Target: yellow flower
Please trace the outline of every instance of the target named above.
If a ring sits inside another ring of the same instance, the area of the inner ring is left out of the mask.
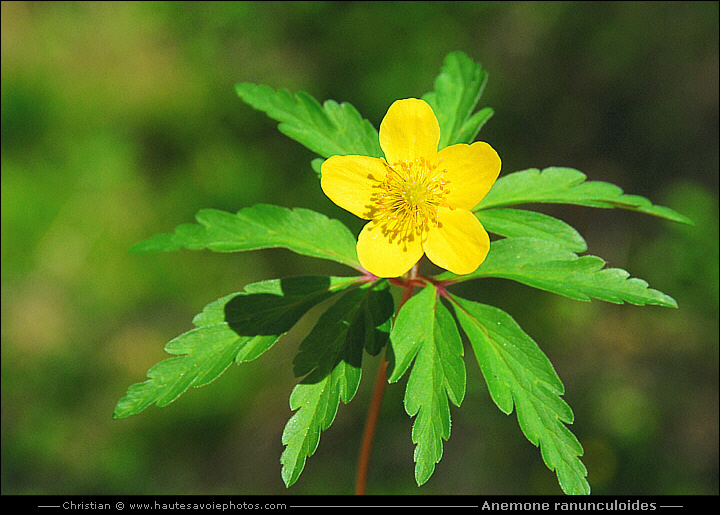
[[[441,130],[432,108],[422,99],[406,99],[393,102],[380,126],[379,138],[385,159],[353,155],[331,157],[323,163],[321,185],[324,192],[335,204],[368,221],[358,237],[357,250],[359,261],[366,270],[378,277],[396,277],[408,272],[425,253],[433,263],[456,274],[470,274],[484,261],[489,249],[489,236],[471,210],[486,195],[499,175],[501,164],[499,156],[487,143],[456,144],[437,151]]]

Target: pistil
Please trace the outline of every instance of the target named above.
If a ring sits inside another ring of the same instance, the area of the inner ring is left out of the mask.
[[[439,162],[431,163],[422,158],[409,162],[396,162],[391,165],[386,163],[387,172],[381,187],[382,191],[376,194],[376,199],[377,219],[385,221],[384,228],[391,236],[418,237],[431,225],[438,226],[437,212],[439,207],[447,205],[445,199],[449,191],[448,187],[449,182],[445,177],[446,170],[439,168]]]

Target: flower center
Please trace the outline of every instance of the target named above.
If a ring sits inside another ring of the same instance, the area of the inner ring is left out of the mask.
[[[449,181],[444,178],[446,170],[439,168],[439,163],[430,163],[422,157],[411,162],[398,162],[386,165],[387,172],[379,192],[375,194],[375,219],[384,221],[384,229],[394,237],[411,239],[415,235],[419,236],[431,225],[438,226],[437,212],[440,206],[447,206],[445,198],[449,192],[448,186]]]

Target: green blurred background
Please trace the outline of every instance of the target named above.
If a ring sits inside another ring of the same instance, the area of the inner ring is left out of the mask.
[[[368,358],[361,388],[353,403],[342,407],[297,484],[287,491],[280,477],[281,431],[291,415],[288,404],[297,334],[286,339],[256,362],[231,368],[211,386],[190,391],[172,405],[123,420],[111,419],[114,406],[130,384],[144,380],[147,369],[165,357],[164,343],[190,328],[193,315],[215,299],[258,280],[297,274],[349,273],[339,265],[273,250],[236,254],[189,252],[140,256],[126,252],[133,243],[191,220],[199,208],[234,210],[259,202],[314,209],[345,221],[356,233],[363,224],[325,198],[309,165],[313,154],[277,131],[276,124],[240,101],[233,92],[235,82],[257,82],[351,103],[377,126],[392,101],[428,92],[447,52],[461,50],[483,64],[491,76],[481,103],[495,108],[495,115],[479,135],[503,156],[503,174],[532,167],[569,166],[689,215],[697,223],[693,228],[626,211],[557,206],[538,208],[572,223],[588,239],[589,251],[677,299],[680,309],[578,302],[502,280],[475,281],[457,292],[504,309],[536,340],[554,363],[577,417],[572,429],[583,444],[594,494],[718,494],[718,3],[672,2],[366,2],[174,3],[138,2],[2,2],[2,494],[352,493],[361,434],[378,360]],[[420,489],[414,484],[410,420],[402,408],[404,381],[387,389],[372,458],[368,492],[379,494],[496,494],[561,493],[554,476],[519,429],[515,415],[505,416],[493,405],[472,354],[467,351],[468,391],[462,407],[453,411],[453,433],[432,479]]]

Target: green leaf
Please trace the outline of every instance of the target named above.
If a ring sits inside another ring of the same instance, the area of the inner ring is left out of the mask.
[[[587,246],[585,240],[574,228],[562,221],[548,215],[531,211],[507,208],[497,208],[493,209],[482,210],[475,213],[487,231],[506,237],[531,237],[545,240],[555,243],[575,252],[583,252],[587,250]]]
[[[462,276],[457,276],[448,272],[438,275],[438,279],[458,282],[483,277],[499,277],[513,280],[536,288],[566,296],[577,300],[588,301],[593,298],[619,304],[625,302],[636,305],[648,304],[669,307],[678,307],[675,300],[659,291],[649,288],[647,282],[637,278],[629,278],[629,273],[624,270],[615,268],[604,268],[605,263],[601,258],[594,256],[585,256],[579,257],[573,252],[562,246],[543,240],[532,238],[506,238],[491,243],[491,249],[485,262],[473,273]]]
[[[624,194],[620,187],[603,181],[586,181],[586,175],[579,171],[571,168],[551,167],[543,170],[530,169],[509,174],[498,179],[484,199],[475,207],[474,211],[496,207],[528,203],[565,203],[600,208],[619,208],[631,210],[687,224],[694,224],[690,219],[666,207],[654,205],[647,199],[641,196]]]
[[[426,94],[422,97],[433,109],[440,125],[441,133],[439,149],[458,143],[472,143],[480,129],[493,114],[493,109],[485,108],[473,114],[476,106],[487,82],[487,73],[482,69],[480,64],[475,62],[462,52],[454,52],[447,55],[440,73],[434,82],[435,90]]]
[[[357,278],[307,276],[271,280],[250,284],[242,292],[229,295],[209,304],[193,321],[196,328],[179,336],[168,343],[164,349],[169,353],[177,356],[158,363],[147,372],[148,381],[130,386],[126,394],[117,404],[113,418],[123,418],[140,412],[153,404],[162,407],[174,401],[191,386],[197,387],[205,385],[217,378],[234,361],[238,363],[254,360],[265,352],[311,308],[323,300],[355,283]]]
[[[374,283],[370,298],[366,304],[364,313],[365,329],[365,349],[370,355],[374,356],[378,355],[385,346],[388,341],[393,322],[394,308],[394,301],[389,289],[389,283],[385,280],[381,280]]]
[[[299,208],[289,209],[272,205],[261,204],[241,209],[235,214],[213,209],[203,209],[195,216],[199,224],[185,224],[178,226],[173,234],[159,234],[131,247],[131,252],[144,253],[185,249],[207,249],[218,252],[236,252],[281,247],[300,254],[335,261],[359,269],[356,251],[356,241],[349,229],[340,222],[313,211]]]
[[[325,159],[321,158],[316,158],[311,161],[311,166],[312,168],[316,173],[319,179],[322,175],[322,164],[324,163]]]
[[[354,397],[360,381],[362,352],[368,338],[368,334],[386,326],[392,315],[392,310],[381,317],[375,317],[369,324],[368,314],[373,304],[385,304],[390,293],[386,285],[378,287],[365,287],[348,292],[326,311],[302,344],[294,362],[296,375],[309,374],[294,389],[290,398],[291,410],[297,410],[288,423],[283,433],[282,442],[287,446],[281,457],[283,479],[288,487],[295,483],[303,470],[306,459],[314,454],[319,443],[320,433],[329,428],[335,418],[340,402],[347,403]]]
[[[530,442],[540,447],[543,459],[548,468],[556,472],[560,486],[566,494],[590,494],[590,487],[586,479],[587,470],[578,457],[583,455],[582,446],[565,425],[573,422],[573,412],[561,397],[564,392],[564,388],[549,360],[536,344],[517,324],[510,316],[499,309],[453,296],[453,307],[459,322],[471,344],[493,400],[502,412],[510,414],[515,406],[519,425]]]
[[[406,411],[411,417],[416,416],[412,431],[412,440],[416,445],[414,459],[416,463],[415,478],[418,485],[422,485],[429,479],[442,456],[443,445],[441,441],[449,439],[451,420],[448,400],[459,407],[465,395],[466,377],[462,342],[455,322],[451,314],[438,298],[437,290],[429,283],[422,291],[407,301],[400,310],[391,333],[391,338],[394,361],[389,379],[390,383],[398,381],[414,360],[406,389],[404,401]]]
[[[329,374],[331,369],[337,364],[349,345],[361,351],[365,347],[366,333],[376,331],[376,326],[385,327],[393,312],[385,312],[385,319],[372,319],[369,325],[365,319],[375,302],[384,303],[386,297],[391,297],[387,287],[378,289],[366,285],[365,287],[346,293],[331,307],[326,311],[307,338],[300,345],[299,352],[294,361],[294,373],[298,377],[310,374],[308,381],[313,382],[313,377],[321,378]],[[355,361],[351,360],[352,364],[359,367],[359,355]]]
[[[379,139],[377,131],[369,121],[362,118],[356,109],[349,103],[338,103],[329,99],[321,106],[317,100],[305,92],[299,92],[294,95],[285,89],[274,90],[269,86],[245,83],[234,86],[241,99],[256,109],[264,112],[271,118],[280,122],[278,130],[325,158],[335,155],[363,155],[378,157],[383,155],[379,145]]]

